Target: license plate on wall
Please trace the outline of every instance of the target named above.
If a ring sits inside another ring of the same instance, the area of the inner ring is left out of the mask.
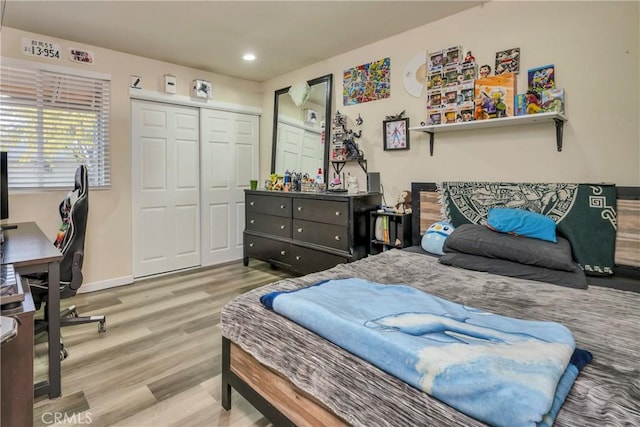
[[[22,38],[22,53],[26,55],[60,60],[60,45],[52,43],[26,38]]]

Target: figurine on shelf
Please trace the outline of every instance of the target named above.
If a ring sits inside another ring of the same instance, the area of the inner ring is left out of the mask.
[[[346,137],[343,143],[347,151],[346,160],[352,160],[361,159],[364,157],[364,153],[359,149],[358,145],[355,141],[355,138],[360,138],[361,132],[356,133],[349,129],[346,132]]]
[[[475,61],[475,57],[473,56],[471,51],[467,51],[467,52],[464,58],[463,63],[474,63]]]
[[[485,64],[485,65],[480,66],[479,71],[480,78],[483,78],[488,77],[491,72],[491,68],[489,65]]]
[[[539,96],[536,92],[532,91],[527,91],[526,96],[525,94],[526,100],[527,110],[527,114],[535,114],[541,111],[541,105],[540,101]]]
[[[347,118],[338,111],[337,111],[332,121],[333,127],[333,140],[332,159],[337,161],[350,160],[360,160],[364,158],[364,154],[359,148],[355,140],[361,137],[362,133],[361,129],[356,132],[352,129],[347,129]],[[356,123],[359,127],[364,121],[359,114]]]

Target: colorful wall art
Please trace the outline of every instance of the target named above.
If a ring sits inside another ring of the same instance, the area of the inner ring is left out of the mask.
[[[358,66],[344,71],[343,84],[343,106],[353,105],[376,100],[388,98],[390,95],[390,58],[383,59]]]

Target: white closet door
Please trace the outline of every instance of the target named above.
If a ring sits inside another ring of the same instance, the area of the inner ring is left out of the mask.
[[[132,153],[133,269],[134,277],[141,277],[200,265],[199,150],[199,117],[197,108],[170,105],[161,103],[131,100],[132,121]]]
[[[276,162],[276,172],[283,174],[285,169],[301,171],[301,147],[303,143],[304,129],[280,122],[278,126]]]
[[[201,131],[201,178],[202,234],[201,261],[204,266],[242,258],[243,241],[242,236],[245,217],[244,190],[249,188],[250,179],[258,179],[258,167],[259,121],[257,116],[247,114],[201,109],[200,115]]]
[[[324,146],[321,140],[320,133],[305,130],[303,136],[301,148],[301,158],[300,167],[297,171],[307,173],[311,176],[315,176],[318,169],[324,167]]]

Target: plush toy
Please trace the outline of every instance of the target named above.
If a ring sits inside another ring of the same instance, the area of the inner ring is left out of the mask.
[[[393,209],[393,213],[408,214],[412,212],[412,196],[411,191],[407,190],[403,190],[398,197],[397,202]]]
[[[426,231],[421,241],[421,247],[427,252],[439,255],[444,255],[443,246],[446,239],[453,231],[456,228],[448,222],[441,221],[433,224]]]

